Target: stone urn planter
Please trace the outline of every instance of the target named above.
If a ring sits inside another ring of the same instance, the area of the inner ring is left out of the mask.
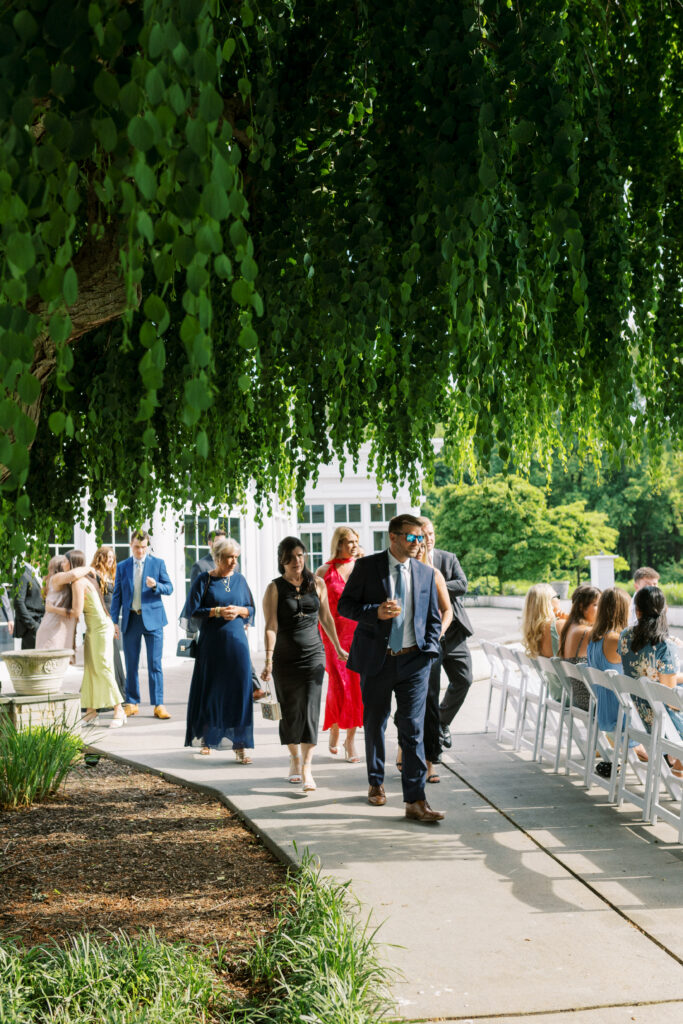
[[[73,651],[69,649],[45,650],[36,649],[10,652],[0,654],[6,663],[12,684],[17,694],[24,696],[59,694]]]
[[[570,583],[567,579],[560,581],[550,581],[549,585],[553,588],[558,598],[562,600],[567,599]]]

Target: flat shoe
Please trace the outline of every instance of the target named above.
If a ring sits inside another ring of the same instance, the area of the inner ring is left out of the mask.
[[[210,754],[210,748],[206,746],[204,746],[199,750],[200,755],[207,756]]]
[[[171,718],[171,715],[167,711],[163,705],[157,705],[154,710],[154,717],[155,717],[161,720],[167,720]]]
[[[115,715],[109,725],[109,728],[113,728],[113,729],[122,727],[126,723],[126,719],[125,715],[117,716]]]
[[[386,795],[383,785],[370,785],[368,792],[368,802],[374,806],[382,806],[386,804]]]
[[[434,784],[440,783],[440,776],[433,773],[428,776],[426,781],[429,783]]]
[[[131,717],[135,715],[139,714],[139,706],[136,704],[127,703],[122,706],[127,717]]]

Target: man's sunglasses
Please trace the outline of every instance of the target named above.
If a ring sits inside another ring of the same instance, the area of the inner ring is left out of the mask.
[[[424,535],[411,533],[405,533],[407,534],[402,534],[406,539],[409,543],[420,542],[420,543],[424,541]]]

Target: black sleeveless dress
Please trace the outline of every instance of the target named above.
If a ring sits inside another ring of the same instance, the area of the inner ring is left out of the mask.
[[[281,706],[282,716],[279,726],[281,744],[317,744],[323,678],[325,669],[325,652],[318,627],[320,602],[316,590],[299,595],[296,587],[280,577],[273,581],[278,593],[277,617],[278,628],[273,657],[273,677],[277,699]]]

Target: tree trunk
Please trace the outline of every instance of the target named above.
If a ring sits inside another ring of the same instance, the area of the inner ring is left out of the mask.
[[[122,316],[128,307],[126,288],[121,269],[118,232],[112,230],[101,240],[88,243],[81,248],[72,262],[78,277],[78,297],[74,305],[67,310],[72,320],[72,331],[66,343],[71,346],[82,336],[99,327]],[[43,400],[50,378],[56,367],[57,359],[56,346],[46,329],[39,334],[34,343],[34,357],[30,372],[41,382],[41,391],[37,400],[29,406],[22,404],[23,411],[37,424],[40,418]],[[30,300],[26,309],[47,321],[47,309],[45,303]],[[4,481],[10,473],[5,467],[0,467],[0,481]],[[141,290],[137,287],[137,305],[140,301]]]

